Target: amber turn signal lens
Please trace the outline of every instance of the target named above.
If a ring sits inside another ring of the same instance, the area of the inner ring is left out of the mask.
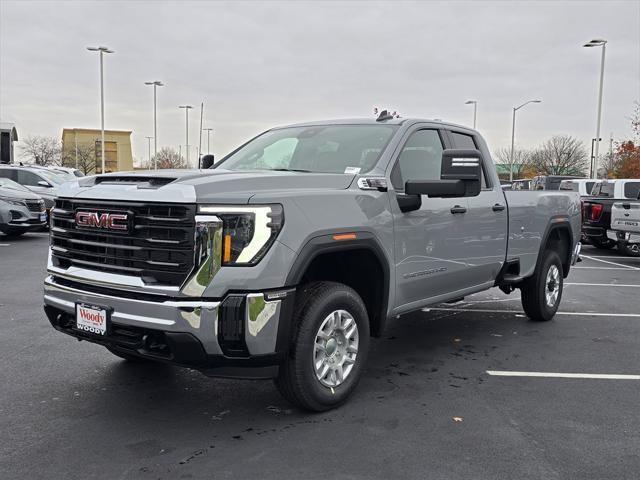
[[[231,258],[231,235],[225,235],[224,239],[223,252],[223,262],[227,263],[230,262]]]
[[[332,239],[336,241],[351,240],[355,240],[356,238],[356,234],[354,233],[347,233],[343,234],[337,234],[333,235]]]

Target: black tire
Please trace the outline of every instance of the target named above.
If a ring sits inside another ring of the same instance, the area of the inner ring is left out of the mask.
[[[589,240],[593,246],[599,249],[605,250],[609,250],[614,248],[615,246],[616,248],[616,242],[608,238],[607,238],[603,240],[592,238]]]
[[[563,267],[559,256],[554,250],[545,250],[541,261],[533,276],[524,281],[521,287],[521,298],[523,308],[526,314],[531,320],[538,321],[547,321],[551,320],[557,311],[562,297],[563,289]],[[559,288],[557,296],[554,303],[550,306],[547,302],[546,294],[549,288],[555,287],[557,282]],[[557,280],[552,285],[547,278],[549,272],[554,266],[557,270]]]
[[[16,238],[26,233],[27,233],[28,230],[22,229],[6,229],[1,231],[8,237],[12,238]]]
[[[279,376],[275,380],[275,384],[282,395],[291,403],[305,410],[320,412],[334,408],[345,402],[356,387],[366,364],[370,337],[369,321],[365,305],[359,295],[352,289],[342,284],[331,282],[314,282],[301,287],[298,291],[293,317],[292,337],[289,354],[280,368]],[[334,387],[325,386],[316,376],[313,359],[316,334],[327,317],[336,310],[345,310],[352,316],[357,326],[358,338],[358,349],[352,369],[340,384]]]
[[[116,356],[129,362],[136,363],[153,363],[153,360],[147,359],[142,357],[117,350],[109,347],[105,347],[109,352]]]
[[[618,250],[623,254],[627,256],[634,257],[640,257],[640,244],[636,243],[632,244],[629,244],[625,242],[618,242]]]

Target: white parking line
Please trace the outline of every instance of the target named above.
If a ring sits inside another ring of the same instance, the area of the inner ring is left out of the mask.
[[[608,286],[612,287],[635,288],[640,288],[640,285],[634,284],[626,284],[606,283],[564,283],[564,286],[587,286],[604,287],[608,287]]]
[[[574,373],[534,372],[512,371],[497,371],[487,370],[486,373],[493,376],[518,377],[532,377],[555,378],[570,378],[593,379],[615,379],[640,380],[640,375],[610,374],[596,374]]]
[[[585,258],[600,262],[613,265],[619,267],[624,267],[628,269],[635,270],[640,270],[640,268],[626,265],[597,258],[588,256],[586,255],[580,255],[584,258]]]
[[[458,309],[435,307],[428,307],[421,310],[424,312],[436,311],[457,312],[465,312],[488,313],[505,313],[517,315],[523,315],[524,312],[515,310],[505,310],[483,309],[464,309],[458,308]],[[588,312],[556,312],[556,315],[579,316],[592,316],[615,317],[623,317],[640,318],[640,313],[636,314],[628,313],[610,313]]]
[[[599,267],[575,266],[570,268],[573,270],[574,269],[585,269],[604,270],[621,270],[628,271],[632,268],[612,267]]]
[[[4,247],[9,246],[12,244],[0,244],[0,247]]]
[[[635,257],[626,257],[621,255],[619,256],[611,255],[611,256],[591,255],[590,256],[590,257],[603,259],[632,259]],[[583,255],[582,253],[581,257],[585,257],[584,253]]]

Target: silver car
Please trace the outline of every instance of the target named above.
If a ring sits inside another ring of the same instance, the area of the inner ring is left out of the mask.
[[[57,194],[58,187],[64,183],[71,180],[61,172],[57,173],[49,169],[36,166],[10,165],[2,165],[0,168],[0,178],[7,178],[25,187],[40,196],[45,202],[46,207],[48,211],[53,208]]]
[[[0,178],[0,231],[7,235],[17,236],[29,231],[41,229],[47,225],[47,216],[44,200],[34,193],[13,181],[6,178]]]

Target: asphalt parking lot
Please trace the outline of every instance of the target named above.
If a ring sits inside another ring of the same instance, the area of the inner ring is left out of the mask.
[[[231,478],[370,479],[374,478],[491,479],[637,479],[640,468],[640,260],[584,247],[583,258],[567,279],[559,316],[547,324],[533,323],[523,316],[517,292],[508,297],[496,289],[469,297],[458,304],[443,305],[393,321],[382,339],[373,341],[367,373],[351,401],[336,411],[313,415],[292,409],[279,395],[270,382],[209,379],[196,372],[162,365],[130,365],[95,345],[77,341],[53,330],[42,312],[41,299],[48,235],[37,232],[15,240],[0,236],[0,459],[0,478],[130,479]],[[557,374],[580,374],[575,379]]]

